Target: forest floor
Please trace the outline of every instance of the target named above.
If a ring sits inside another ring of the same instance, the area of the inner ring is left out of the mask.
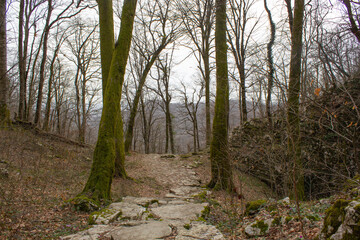
[[[11,130],[0,130],[0,204],[0,239],[56,239],[62,236],[74,233],[89,227],[88,222],[89,214],[75,211],[65,202],[80,193],[90,171],[93,148],[73,143],[64,139],[32,129],[25,130],[21,127],[15,127]],[[132,152],[126,159],[126,168],[130,179],[114,179],[112,187],[112,196],[115,203],[125,196],[162,198],[166,196],[181,176],[177,176],[177,169],[185,164],[191,165],[192,169],[201,180],[200,184],[205,185],[210,179],[210,164],[207,153],[203,153],[180,155],[164,155],[152,154],[146,155]],[[244,216],[246,202],[261,199],[273,199],[277,197],[260,181],[247,175],[238,173],[234,178],[238,194],[229,194],[225,192],[215,191],[209,196],[203,196],[204,200],[210,203],[211,213],[206,220],[219,228],[227,239],[248,239],[243,232],[246,225],[262,216],[281,214],[285,212],[294,211],[292,206],[277,206],[275,214],[264,208],[257,216]],[[284,227],[273,230],[265,236],[256,239],[301,239],[304,231],[308,233],[307,238],[311,239],[320,231],[320,220],[323,216],[324,209],[320,207],[316,209],[319,219],[306,225],[299,221],[295,221],[296,216]],[[303,207],[302,211],[309,211],[313,204],[319,203],[306,203],[308,208]],[[305,230],[301,232],[301,226],[305,226]]]

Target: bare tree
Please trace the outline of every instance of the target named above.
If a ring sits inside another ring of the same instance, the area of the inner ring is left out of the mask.
[[[216,28],[215,33],[216,55],[216,74],[217,84],[216,88],[215,111],[213,126],[213,136],[210,148],[211,170],[211,179],[208,185],[210,188],[219,187],[219,189],[223,189],[229,191],[233,191],[234,187],[232,179],[232,170],[230,164],[228,138],[229,96],[228,65],[227,60],[227,49],[226,24],[227,20],[226,7],[226,0],[216,0]]]
[[[196,51],[198,51],[199,55],[195,54],[195,56],[199,64],[199,68],[205,85],[205,104],[206,126],[206,144],[210,146],[211,136],[211,125],[210,102],[210,81],[211,71],[210,60],[213,36],[214,16],[215,18],[214,9],[214,0],[196,0],[192,2],[180,0],[179,5],[186,30],[190,38],[195,46]]]
[[[96,40],[95,33],[97,26],[89,27],[78,21],[75,25],[75,29],[73,33],[73,38],[67,38],[66,41],[73,54],[73,57],[66,56],[70,61],[74,63],[77,68],[74,78],[76,110],[76,119],[79,132],[78,139],[81,142],[85,142],[85,137],[87,121],[93,102],[94,98],[96,95],[97,89],[90,89],[91,86],[90,81],[98,78],[100,68],[91,65],[99,59],[98,52],[99,54],[99,41]]]
[[[200,84],[201,88],[199,89],[193,88],[191,93],[189,94],[187,90],[188,87],[182,82],[181,84],[183,89],[179,89],[180,97],[183,106],[183,110],[182,115],[185,115],[185,121],[190,121],[192,124],[192,130],[190,134],[192,135],[193,139],[193,152],[197,152],[200,148],[199,134],[198,119],[198,112],[201,101],[204,95],[203,93],[204,91],[204,84]]]
[[[272,128],[271,104],[271,99],[273,86],[274,78],[274,71],[275,71],[274,67],[272,49],[275,42],[275,35],[276,27],[274,22],[273,21],[270,9],[268,8],[266,0],[264,0],[264,5],[266,12],[267,12],[270,26],[270,38],[269,42],[267,46],[267,52],[268,72],[268,78],[267,76],[268,82],[267,90],[266,107],[266,113],[268,120],[270,128]]]
[[[6,0],[1,0],[0,5],[0,46],[1,50],[0,55],[0,126],[7,126],[10,122],[10,115],[8,107],[9,89],[9,83],[7,75],[7,54],[6,21]]]
[[[358,1],[348,0],[341,0],[344,5],[345,5],[347,12],[348,17],[350,24],[350,31],[354,34],[360,44],[360,32],[359,25],[360,27],[359,11],[359,3]],[[355,8],[355,10],[352,9]]]
[[[132,63],[136,69],[137,74],[133,74],[133,77],[138,79],[136,91],[130,110],[130,115],[127,124],[125,139],[125,152],[129,151],[133,137],[133,130],[139,102],[141,97],[142,91],[148,75],[153,65],[160,54],[167,45],[175,40],[179,35],[179,28],[181,24],[178,20],[176,15],[171,16],[172,8],[171,0],[166,0],[163,2],[159,0],[155,0],[155,4],[149,1],[146,7],[141,8],[141,17],[138,17],[139,25],[135,26],[136,32],[134,38],[134,54],[138,55],[138,61]],[[143,13],[144,10],[146,14]]]
[[[162,102],[160,105],[165,115],[166,125],[165,129],[166,135],[165,152],[168,153],[170,148],[171,153],[175,153],[174,133],[173,131],[172,116],[170,108],[170,105],[172,98],[170,86],[170,77],[173,60],[174,47],[173,46],[171,53],[166,53],[164,57],[157,60],[156,65],[157,69],[157,73],[156,77],[152,77],[156,80],[157,88],[152,88],[153,91],[161,98]]]
[[[36,24],[41,17],[36,14],[33,19],[32,16],[37,8],[47,0],[31,0],[27,1],[23,0],[20,0],[19,19],[18,47],[19,63],[20,94],[19,101],[18,118],[21,120],[26,120],[27,116],[26,109],[27,109],[26,102],[27,82],[28,72],[27,61],[30,65],[30,59],[28,62],[28,46],[30,31],[31,28],[34,28],[36,33]],[[30,55],[31,57],[32,53],[31,51]]]
[[[252,26],[247,26],[249,25],[250,13],[250,9],[254,6],[255,2],[254,0],[229,0],[230,4],[230,9],[228,18],[228,22],[229,28],[227,34],[231,52],[234,57],[237,70],[238,70],[239,78],[240,79],[234,78],[240,85],[239,91],[240,91],[239,105],[240,111],[240,116],[241,124],[248,120],[247,119],[246,92],[246,60],[249,55],[248,51],[249,43],[252,35],[256,29],[256,27],[259,22],[260,18],[255,21]]]
[[[292,31],[291,38],[291,44],[290,77],[289,81],[287,110],[288,132],[289,137],[288,140],[288,152],[293,165],[293,173],[294,193],[297,199],[302,200],[304,199],[304,179],[302,167],[300,140],[300,127],[299,104],[299,99],[300,89],[302,45],[303,27],[304,5],[304,0],[296,0],[294,10],[293,22],[291,27]]]
[[[111,63],[109,75],[107,81],[105,90],[101,120],[99,126],[99,133],[97,143],[94,151],[93,164],[88,180],[82,192],[74,201],[81,209],[89,211],[93,210],[93,206],[99,207],[101,202],[105,202],[111,200],[111,185],[115,170],[116,146],[117,134],[114,130],[119,129],[118,123],[120,123],[121,113],[120,102],[126,67],[130,49],[135,12],[136,12],[137,0],[125,0],[123,5],[121,26],[118,41],[113,52],[113,57]],[[84,202],[84,197],[87,201]]]
[[[40,122],[42,105],[43,93],[43,88],[45,80],[45,67],[47,59],[48,43],[49,35],[52,27],[65,19],[69,19],[77,15],[82,11],[88,7],[86,6],[81,8],[74,12],[70,12],[71,8],[75,6],[75,2],[71,1],[56,17],[53,21],[51,21],[52,13],[55,8],[58,7],[52,0],[47,0],[48,4],[46,20],[43,32],[42,39],[42,58],[40,66],[39,77],[38,95],[36,108],[34,122],[37,126]]]

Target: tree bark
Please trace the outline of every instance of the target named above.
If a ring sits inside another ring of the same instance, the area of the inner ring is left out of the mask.
[[[350,22],[350,29],[353,34],[354,34],[357,39],[357,40],[360,44],[360,31],[359,27],[356,23],[355,18],[354,20],[354,15],[352,11],[351,4],[349,0],[342,0],[346,8],[348,13],[348,17]],[[357,20],[359,24],[359,17]]]
[[[270,25],[270,38],[269,42],[267,46],[267,54],[268,72],[267,76],[268,80],[267,92],[266,105],[266,113],[268,120],[269,125],[272,130],[273,123],[272,125],[271,103],[272,90],[273,86],[274,78],[274,68],[272,50],[275,40],[275,35],[276,27],[274,21],[273,23],[271,12],[268,7],[267,4],[266,0],[264,0],[264,5],[266,12],[267,12]]]
[[[10,123],[10,113],[8,108],[9,88],[9,81],[7,75],[7,46],[6,39],[7,41],[6,34],[6,0],[1,0],[0,3],[0,50],[1,48],[0,55],[0,126],[8,126]]]
[[[216,89],[215,110],[215,114],[213,122],[213,136],[210,148],[211,170],[212,178],[208,185],[211,189],[216,186],[220,189],[224,189],[229,191],[233,190],[232,174],[229,157],[228,140],[228,127],[229,105],[229,86],[228,77],[227,54],[226,27],[226,0],[216,0],[216,27],[215,34],[216,56],[216,78],[217,84]]]
[[[19,68],[20,90],[19,103],[18,114],[18,118],[21,120],[25,120],[26,110],[26,56],[24,56],[23,41],[24,16],[25,0],[20,0],[19,19],[19,33],[18,46],[19,64]]]
[[[81,195],[96,201],[97,203],[110,200],[111,185],[115,169],[116,147],[116,141],[118,141],[119,133],[117,129],[122,128],[116,125],[121,123],[121,109],[120,105],[122,86],[124,81],[125,71],[131,43],[133,26],[137,2],[137,0],[125,0],[123,6],[120,31],[118,41],[115,47],[113,54],[105,91],[102,114],[99,129],[98,140],[94,152],[93,159],[93,163],[90,175]]]
[[[48,36],[49,38],[50,28],[50,20],[52,12],[53,7],[52,6],[52,0],[48,0],[48,8],[46,22],[44,31],[43,46],[43,54],[41,63],[40,68],[40,75],[38,91],[37,103],[36,107],[34,123],[36,125],[40,124],[40,120],[42,104],[43,94],[43,87],[45,80],[45,66],[47,58]]]
[[[292,179],[294,184],[293,188],[295,196],[300,200],[304,200],[304,184],[303,169],[301,158],[300,135],[299,99],[301,76],[301,66],[302,44],[303,23],[304,9],[304,0],[295,0],[293,24],[291,28],[292,29],[291,42],[290,78],[289,81],[287,111],[288,133],[288,153],[293,165],[293,169],[290,169],[293,173]]]
[[[107,87],[107,83],[115,44],[114,43],[114,30],[113,13],[112,0],[97,0],[99,11],[100,33],[101,67],[102,65],[102,90],[103,98],[104,100],[105,91]],[[122,115],[117,116],[118,122],[115,126],[115,135],[116,139],[115,142],[116,146],[115,171],[114,175],[120,177],[126,178],[127,176],[124,165],[125,161],[124,145],[123,132],[123,126]]]
[[[133,135],[135,120],[137,114],[138,108],[138,106],[144,85],[145,85],[146,79],[151,69],[151,68],[163,49],[165,48],[168,42],[165,37],[160,45],[151,57],[149,61],[146,65],[144,70],[141,75],[140,79],[135,95],[132,106],[130,110],[130,115],[127,126],[126,130],[125,141],[125,152],[128,153],[131,145],[132,143]]]

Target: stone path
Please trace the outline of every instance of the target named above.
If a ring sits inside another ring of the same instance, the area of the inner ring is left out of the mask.
[[[203,220],[202,216],[208,211],[208,203],[200,203],[195,200],[193,196],[207,190],[200,188],[200,182],[192,168],[192,165],[185,164],[178,168],[163,173],[163,167],[159,167],[159,175],[163,177],[163,181],[171,182],[173,187],[166,196],[162,199],[139,197],[124,197],[121,202],[112,203],[108,208],[92,215],[91,220],[94,224],[90,229],[71,235],[61,238],[65,240],[115,239],[113,240],[141,240],[164,239],[187,240],[205,240],[209,239],[220,240],[225,239],[218,229],[211,225],[206,224]],[[176,174],[167,174],[170,172],[176,172]],[[173,161],[170,158],[166,161]]]

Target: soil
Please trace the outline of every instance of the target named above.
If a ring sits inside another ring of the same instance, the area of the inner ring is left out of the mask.
[[[72,234],[89,227],[88,222],[89,214],[75,211],[65,202],[80,193],[90,172],[93,147],[65,141],[58,136],[53,137],[38,130],[31,130],[17,126],[10,130],[0,129],[0,169],[5,169],[8,173],[0,176],[0,239],[57,239],[61,236]],[[132,152],[126,157],[126,169],[130,179],[114,179],[112,187],[112,197],[115,202],[126,196],[161,198],[168,194],[171,188],[176,187],[183,178],[182,171],[176,171],[181,167],[189,165],[201,180],[200,184],[204,186],[210,181],[210,163],[207,150],[203,152],[183,155],[177,155],[143,154]],[[205,201],[220,203],[212,207],[213,212],[207,220],[218,227],[229,239],[245,239],[238,234],[242,226],[240,220],[245,207],[245,203],[252,200],[276,197],[262,182],[245,174],[235,173],[234,177],[236,189],[236,193],[213,191],[212,196]]]

